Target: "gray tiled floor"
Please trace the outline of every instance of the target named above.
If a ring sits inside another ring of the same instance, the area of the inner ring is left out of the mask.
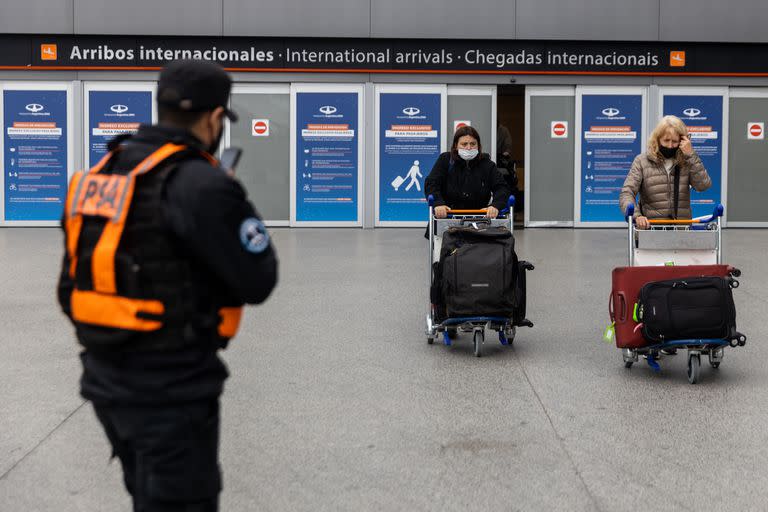
[[[529,230],[518,233],[518,253],[538,265],[529,282],[530,317],[537,327],[520,332],[513,348],[487,343],[485,358],[473,358],[470,340],[464,338],[451,349],[438,345],[428,346],[422,333],[426,297],[423,230],[278,230],[273,233],[281,260],[280,288],[265,306],[248,310],[242,333],[224,354],[232,373],[223,401],[222,459],[225,477],[222,510],[605,510],[764,510],[768,476],[768,389],[766,308],[768,231],[726,230],[726,261],[743,269],[742,286],[736,293],[739,327],[750,339],[746,348],[729,350],[720,370],[703,369],[700,385],[687,384],[684,355],[662,360],[663,372],[654,375],[642,364],[625,371],[617,350],[599,339],[606,322],[611,267],[624,264],[624,233],[617,230]],[[129,501],[121,486],[119,466],[108,462],[109,449],[90,409],[78,396],[79,364],[71,330],[55,305],[54,286],[61,249],[60,232],[52,229],[0,229],[0,511],[129,511]]]

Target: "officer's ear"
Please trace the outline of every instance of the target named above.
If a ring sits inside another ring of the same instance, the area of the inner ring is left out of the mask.
[[[225,115],[225,109],[220,106],[214,109],[211,113],[211,122],[215,124],[223,127],[223,119]]]

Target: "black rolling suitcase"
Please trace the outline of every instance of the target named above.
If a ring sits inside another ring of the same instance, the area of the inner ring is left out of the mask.
[[[489,227],[481,222],[470,225],[448,229],[443,236],[439,263],[435,267],[435,284],[431,292],[433,303],[437,305],[439,319],[462,317],[496,317],[511,318],[513,325],[530,325],[525,318],[526,299],[525,294],[525,271],[533,269],[532,264],[518,261],[514,248],[514,237],[506,227]]]
[[[738,281],[730,277],[697,277],[651,282],[642,287],[637,307],[637,318],[642,324],[642,332],[647,341],[654,343],[663,343],[676,340],[703,339],[739,340],[744,337],[736,331],[736,313],[731,289],[738,286]]]

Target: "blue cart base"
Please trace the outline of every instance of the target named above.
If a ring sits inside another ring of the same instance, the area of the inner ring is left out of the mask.
[[[484,341],[486,329],[497,331],[500,344],[506,346],[511,345],[514,340],[516,329],[510,318],[500,317],[487,317],[479,316],[477,317],[457,317],[447,319],[437,325],[433,326],[431,330],[435,337],[428,335],[428,343],[433,343],[436,336],[442,333],[442,337],[444,345],[448,346],[452,345],[451,333],[464,332],[473,332],[474,355],[478,357],[482,356],[482,348]]]
[[[739,339],[732,341],[720,339],[698,339],[676,340],[637,349],[623,349],[622,354],[624,362],[626,368],[631,368],[633,364],[639,360],[639,356],[645,357],[648,364],[657,373],[661,368],[659,361],[662,350],[688,349],[688,379],[691,384],[695,384],[699,380],[701,361],[701,355],[707,355],[711,368],[718,368],[723,359],[725,347],[732,346],[743,346],[746,340],[743,336]]]

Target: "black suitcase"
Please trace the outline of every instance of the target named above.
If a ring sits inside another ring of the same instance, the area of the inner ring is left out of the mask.
[[[704,339],[738,340],[741,336],[736,330],[736,313],[731,289],[738,286],[738,281],[732,278],[714,277],[693,277],[651,282],[643,286],[640,292],[637,313],[638,320],[642,323],[642,332],[647,341],[654,343],[662,343],[675,340]]]
[[[433,286],[431,291],[432,301],[436,306],[439,320],[449,317],[463,317],[488,316],[513,318],[521,295],[524,303],[524,290],[518,291],[519,275],[519,263],[514,250],[514,237],[506,227],[489,227],[481,222],[473,225],[452,228],[444,233],[439,263],[435,264]]]
[[[526,318],[527,297],[526,284],[527,283],[526,272],[534,269],[534,265],[526,261],[519,261],[517,266],[518,270],[516,278],[515,295],[515,306],[512,318],[514,326],[520,326],[533,327],[533,323]]]

